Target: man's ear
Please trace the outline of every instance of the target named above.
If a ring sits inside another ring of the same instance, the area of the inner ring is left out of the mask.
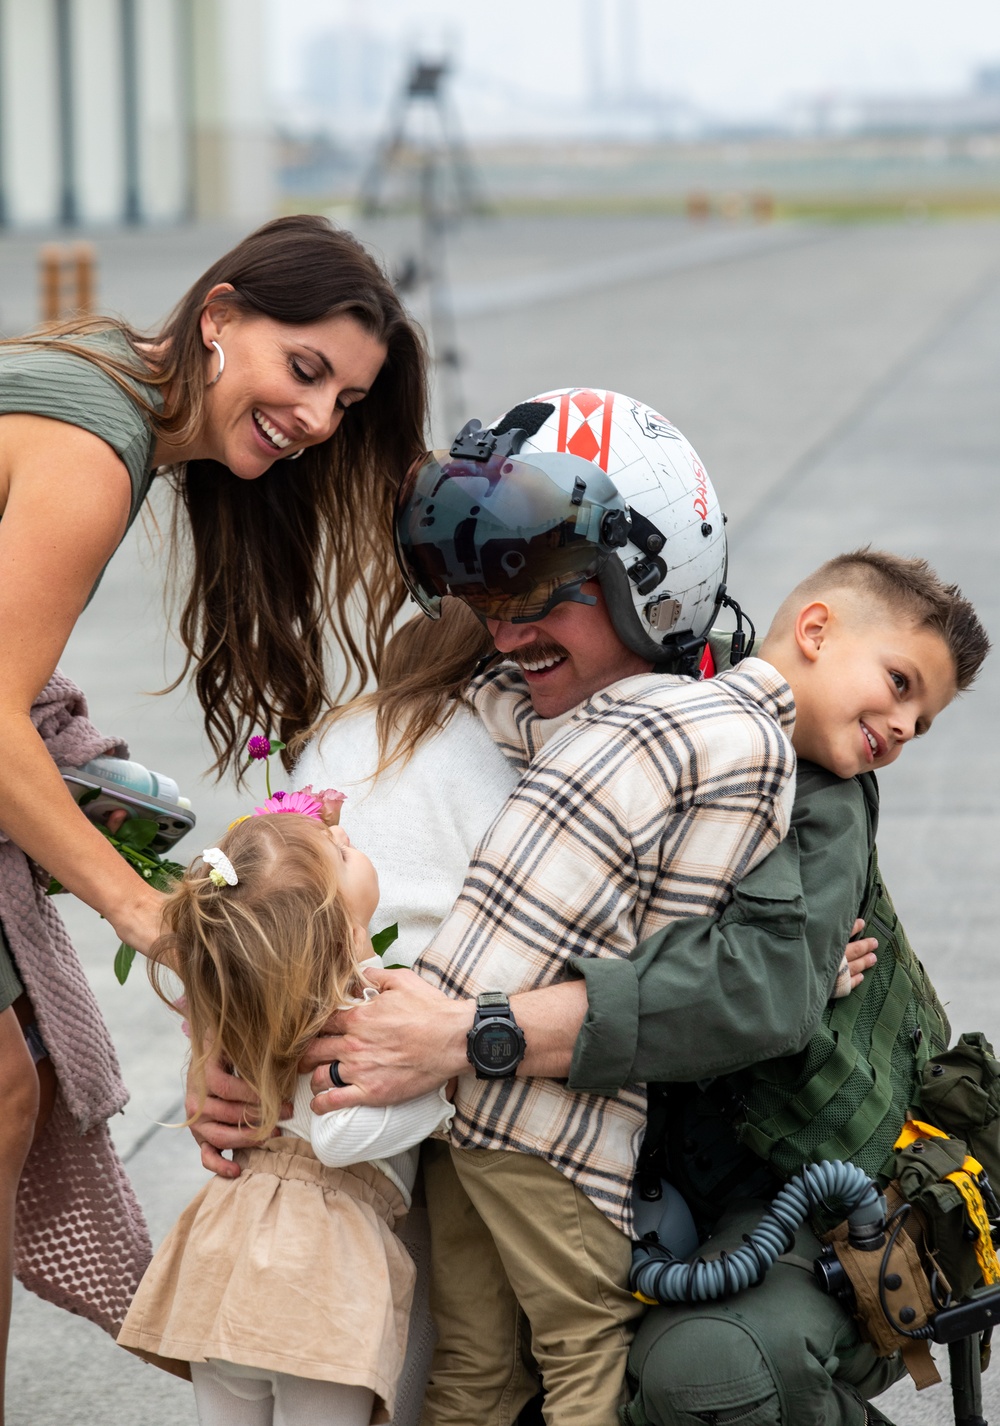
[[[210,290],[201,313],[200,322],[202,336],[205,347],[210,349],[213,340],[219,340],[226,326],[233,316],[233,307],[225,298],[235,290],[231,283],[218,283]]]
[[[796,617],[793,629],[793,635],[797,649],[807,661],[814,662],[819,655],[822,645],[828,634],[832,615],[830,608],[825,602],[817,600],[810,603],[802,608]]]

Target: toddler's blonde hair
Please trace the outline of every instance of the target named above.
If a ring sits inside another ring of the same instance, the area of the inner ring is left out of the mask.
[[[193,1079],[203,1104],[206,1093],[205,1069],[213,1058],[231,1066],[259,1096],[260,1138],[268,1138],[278,1121],[282,1102],[293,1097],[299,1058],[333,1011],[359,990],[353,925],[339,894],[327,827],[310,817],[292,812],[249,817],[232,827],[217,845],[230,858],[239,884],[220,887],[209,878],[210,868],[198,859],[168,897],[163,918],[169,930],[151,949],[148,968],[153,988],[166,1003],[176,1008],[168,974],[180,976],[186,1000],[183,1011],[190,1028]]]

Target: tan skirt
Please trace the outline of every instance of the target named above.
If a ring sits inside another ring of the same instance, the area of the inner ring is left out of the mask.
[[[370,1163],[338,1169],[321,1166],[307,1142],[288,1136],[236,1155],[243,1171],[236,1180],[213,1177],[189,1205],[154,1256],[126,1316],[117,1342],[166,1370],[189,1379],[189,1363],[213,1358],[319,1380],[367,1387],[377,1394],[373,1422],[388,1419],[404,1359],[415,1269],[392,1227],[407,1209],[398,1189]]]

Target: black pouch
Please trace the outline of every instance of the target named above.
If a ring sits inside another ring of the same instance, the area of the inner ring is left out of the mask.
[[[955,1046],[934,1056],[924,1068],[920,1096],[922,1117],[944,1131],[966,1141],[969,1153],[981,1163],[995,1194],[1000,1190],[1000,1065],[989,1041],[981,1031],[961,1035]]]

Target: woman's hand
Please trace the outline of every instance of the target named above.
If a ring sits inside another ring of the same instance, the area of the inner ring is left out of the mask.
[[[189,1068],[185,1102],[185,1115],[193,1121],[188,1126],[200,1147],[202,1164],[208,1170],[226,1178],[236,1178],[241,1174],[240,1166],[224,1156],[222,1151],[260,1146],[260,1136],[255,1132],[256,1110],[259,1102],[255,1093],[246,1083],[214,1059],[205,1064],[205,1098],[201,1094]],[[292,1105],[284,1105],[282,1113],[286,1117],[292,1113]]]
[[[313,1112],[323,1113],[360,1104],[383,1105],[403,1102],[435,1089],[466,1068],[466,1036],[474,1015],[471,1002],[450,999],[411,971],[371,969],[365,975],[382,993],[367,1003],[335,1014],[327,1024],[327,1034],[316,1039],[298,1066],[302,1073],[312,1072]],[[347,1089],[332,1088],[329,1067],[335,1061]]]
[[[165,930],[162,920],[162,911],[166,895],[139,881],[134,900],[130,900],[121,910],[107,917],[116,933],[123,942],[145,955]]]

